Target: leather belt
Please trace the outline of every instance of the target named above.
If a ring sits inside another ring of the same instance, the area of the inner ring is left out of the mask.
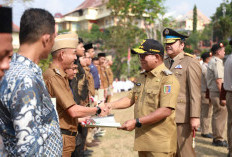
[[[61,129],[61,133],[67,135],[72,136],[76,136],[77,134],[77,132],[73,132],[65,129]]]

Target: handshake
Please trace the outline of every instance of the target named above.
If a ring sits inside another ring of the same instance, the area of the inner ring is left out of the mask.
[[[109,115],[111,110],[111,106],[110,103],[105,103],[103,102],[98,105],[98,106],[101,110],[100,114],[98,115],[102,117]]]

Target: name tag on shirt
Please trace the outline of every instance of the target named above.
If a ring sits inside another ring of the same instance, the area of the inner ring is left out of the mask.
[[[182,69],[182,66],[180,65],[178,65],[174,68],[177,69]]]

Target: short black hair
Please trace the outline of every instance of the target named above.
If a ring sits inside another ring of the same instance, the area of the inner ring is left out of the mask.
[[[85,44],[84,43],[83,39],[79,37],[78,39],[79,41],[78,40],[79,45],[81,43]]]
[[[208,52],[206,52],[202,54],[201,57],[203,61],[204,62],[205,62],[207,58],[211,57],[210,53]]]
[[[99,58],[98,57],[94,57],[92,60],[92,61],[99,60]]]
[[[31,9],[27,9],[23,14],[21,18],[20,25],[20,31],[19,36],[20,44],[29,43],[33,43],[37,41],[41,36],[45,34],[49,34],[52,35],[55,31],[55,21],[53,16],[47,11],[43,9],[33,8],[29,8]]]

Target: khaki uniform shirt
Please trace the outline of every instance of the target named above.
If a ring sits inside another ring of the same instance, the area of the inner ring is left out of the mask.
[[[201,95],[201,72],[202,74],[201,67],[199,61],[192,56],[192,55],[182,52],[181,51],[173,60],[175,61],[170,69],[178,79],[181,86],[179,95],[177,100],[176,115],[176,123],[190,123],[190,117],[200,117]],[[171,61],[171,58],[167,57],[164,61],[165,64],[169,69]]]
[[[90,68],[88,67],[84,67],[84,69],[86,74],[86,78],[88,81],[88,85],[89,93],[92,97],[93,96],[95,95],[94,80],[92,74],[90,72]]]
[[[232,65],[232,54],[230,55],[229,55],[225,63],[224,76],[224,89],[228,91],[232,92],[232,69],[231,71]]]
[[[154,124],[148,125],[144,125],[140,128],[135,128],[135,140],[134,149],[137,151],[142,151],[165,152],[176,152],[177,136],[175,120],[175,109],[180,86],[178,81],[165,66],[166,65],[162,64],[150,72],[146,73],[146,72],[141,73],[136,82],[135,86],[128,96],[135,104],[134,109],[134,117],[137,118],[143,117],[148,115],[155,111],[159,108],[168,107],[173,109],[172,114],[168,117]],[[170,73],[165,74],[164,69]]]
[[[51,64],[47,70],[43,73],[44,80],[47,87],[48,91],[52,98],[56,98],[57,106],[57,110],[59,117],[60,128],[68,130],[75,132],[77,131],[77,126],[76,121],[75,119],[70,117],[66,111],[67,109],[75,104],[76,104],[74,100],[72,92],[69,85],[68,78],[66,77],[66,73],[61,69],[52,64]]]
[[[206,79],[207,71],[208,64],[207,63],[203,63],[202,66],[202,71],[201,86],[201,90],[202,92],[206,92],[207,90],[207,83]]]
[[[111,67],[107,67],[106,69],[108,78],[109,78],[109,85],[112,85],[113,83],[113,78],[114,80],[113,75],[113,73]]]
[[[106,71],[104,67],[103,69],[101,66],[96,67],[98,68],[98,70],[100,77],[100,82],[101,86],[100,84],[101,87],[99,87],[105,89],[109,87],[109,79]]]
[[[209,89],[209,91],[214,92],[219,92],[219,90],[217,86],[216,81],[218,79],[222,79],[223,81],[224,77],[224,71],[223,60],[217,57],[213,56],[209,63],[208,62],[207,77],[207,85]]]

